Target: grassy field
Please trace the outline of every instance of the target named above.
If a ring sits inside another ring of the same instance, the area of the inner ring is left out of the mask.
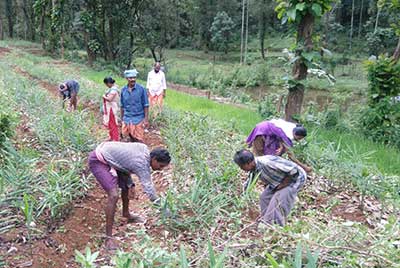
[[[310,263],[316,258],[326,267],[356,267],[361,263],[371,263],[375,267],[393,267],[399,260],[395,234],[399,232],[397,215],[384,212],[386,207],[391,207],[390,198],[397,194],[398,176],[383,176],[381,180],[373,180],[376,174],[358,177],[353,167],[364,169],[376,163],[382,173],[397,174],[400,160],[398,151],[362,139],[356,134],[336,132],[318,128],[310,129],[305,158],[315,164],[316,175],[302,192],[286,227],[273,227],[263,235],[256,235],[254,230],[244,230],[244,226],[251,226],[257,214],[259,188],[242,194],[242,175],[232,160],[233,151],[244,146],[244,138],[262,118],[252,109],[217,103],[207,99],[169,90],[166,102],[167,108],[162,118],[164,125],[161,130],[165,142],[174,157],[174,175],[162,201],[177,218],[169,220],[160,217],[158,211],[152,210],[152,217],[159,219],[157,224],[163,226],[162,232],[155,232],[142,226],[129,227],[123,237],[134,237],[129,246],[131,250],[116,253],[114,260],[122,267],[129,260],[139,267],[187,267],[195,265],[199,267],[213,267],[217,259],[227,267],[293,267],[294,259]],[[12,47],[12,51],[2,57],[2,80],[7,81],[4,88],[12,93],[13,102],[27,110],[32,116],[44,145],[48,140],[61,155],[63,148],[71,148],[75,151],[88,151],[94,140],[86,137],[93,126],[93,118],[86,118],[88,112],[93,113],[81,105],[81,111],[70,116],[62,111],[56,99],[45,102],[47,91],[40,87],[40,79],[54,85],[67,78],[78,79],[81,85],[80,97],[97,105],[104,90],[103,77],[114,73],[110,71],[98,71],[81,64],[61,61],[27,52],[27,48]],[[374,198],[368,197],[368,220],[341,217],[350,210],[359,212],[361,192],[374,195],[363,187],[374,188],[382,185],[386,187],[379,197],[383,200],[381,207]],[[21,78],[15,71],[17,66],[38,79]],[[70,123],[74,120],[90,123],[80,128],[74,128]],[[70,181],[68,176],[56,177],[57,172],[52,172],[55,187],[58,180]],[[110,257],[110,252],[100,254],[99,263]],[[67,126],[60,130],[61,135],[56,135],[58,130],[54,125],[61,125],[60,120]],[[94,250],[102,250],[95,242],[89,245]],[[125,83],[123,78],[117,77],[119,87]],[[376,151],[368,159],[362,156],[372,151]],[[371,248],[376,249],[375,255],[369,255]],[[79,157],[79,164],[81,168],[83,158]],[[62,192],[62,188],[48,193]],[[385,213],[385,221],[379,221]],[[75,197],[68,195],[68,201]],[[373,228],[369,226],[372,219]],[[44,103],[42,110],[39,104]]]
[[[90,100],[99,101],[104,87],[102,83],[103,78],[110,75],[114,75],[119,86],[125,85],[125,79],[119,76],[115,76],[115,72],[108,70],[98,71],[77,63],[49,65],[53,60],[52,58],[35,55],[19,49],[8,56],[12,62],[31,72],[35,76],[56,84],[67,78],[74,78],[79,80],[83,83],[82,97]],[[219,104],[204,98],[188,95],[183,93],[170,90],[166,99],[166,103],[170,108],[182,111],[195,112],[222,122],[230,122],[243,135],[247,135],[256,123],[260,122],[262,119],[258,113],[251,109],[241,108],[225,104]],[[366,140],[355,133],[344,133],[317,128],[319,134],[314,141],[323,144],[329,144],[339,146],[343,152],[340,155],[341,159],[351,161],[351,156],[345,153],[346,149],[356,150],[359,154],[363,154],[373,152],[371,156],[365,160],[370,166],[375,166],[383,173],[396,175],[400,173],[400,154],[398,150]],[[2,42],[0,45],[5,46],[9,45],[9,42]],[[20,46],[28,46],[30,43],[23,42]],[[139,69],[140,72],[145,72],[144,69]],[[138,82],[144,84],[144,80]]]

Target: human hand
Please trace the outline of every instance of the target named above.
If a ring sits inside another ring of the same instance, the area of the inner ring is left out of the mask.
[[[303,167],[304,171],[307,171],[305,172],[309,173],[313,171],[312,167],[304,165],[306,166]]]
[[[282,154],[283,150],[283,146],[280,147],[275,151],[275,155],[280,156]]]
[[[148,128],[149,126],[149,122],[146,118],[143,123],[144,128]]]

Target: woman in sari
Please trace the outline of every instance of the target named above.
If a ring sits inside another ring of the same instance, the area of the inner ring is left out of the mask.
[[[288,148],[293,146],[293,141],[299,141],[303,139],[307,134],[306,130],[303,126],[292,124],[294,123],[284,122],[287,124],[291,124],[293,126],[282,127],[286,124],[281,125],[280,125],[278,120],[273,120],[269,121],[265,121],[258,124],[256,126],[253,130],[248,137],[246,141],[248,145],[253,147],[253,150],[256,156],[271,155],[281,156],[287,152],[289,159],[301,166],[306,172],[311,172],[312,168],[300,162]]]
[[[118,121],[119,107],[119,94],[118,89],[115,84],[115,80],[111,77],[106,77],[103,81],[107,88],[106,92],[103,96],[103,125],[109,129],[109,136],[111,141],[119,141]]]

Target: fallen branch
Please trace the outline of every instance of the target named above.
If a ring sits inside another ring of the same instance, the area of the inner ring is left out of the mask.
[[[252,226],[258,224],[259,222],[260,217],[258,217],[255,221],[247,225],[233,235],[227,240],[215,248],[219,249],[227,244],[234,238],[238,235],[240,234]],[[208,251],[205,252],[191,261],[189,264],[189,266],[193,266],[198,260],[208,255]]]

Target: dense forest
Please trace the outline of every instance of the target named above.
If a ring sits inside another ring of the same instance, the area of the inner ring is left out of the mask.
[[[86,49],[89,63],[99,57],[129,66],[135,56],[145,49],[150,50],[155,60],[162,60],[164,48],[193,48],[208,51],[220,50],[227,53],[232,50],[239,50],[241,37],[259,39],[259,53],[264,57],[266,52],[265,43],[271,35],[284,34],[295,34],[295,29],[283,21],[279,20],[274,9],[282,5],[286,6],[293,1],[257,1],[245,0],[241,1],[185,0],[181,1],[171,0],[106,1],[102,0],[3,0],[0,4],[0,40],[8,37],[41,42],[43,48],[53,53],[63,55],[65,49]],[[315,37],[313,41],[321,47],[331,50],[350,53],[363,52],[371,54],[394,53],[396,47],[397,55],[399,54],[400,44],[398,24],[400,20],[398,2],[367,0],[344,0],[340,1],[326,1],[329,7],[314,24]],[[360,39],[365,40],[360,44]]]

